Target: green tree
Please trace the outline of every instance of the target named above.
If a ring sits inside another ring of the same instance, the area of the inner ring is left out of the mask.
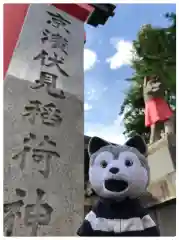
[[[149,133],[150,129],[145,127],[144,122],[144,109],[143,90],[143,86],[144,76],[152,74],[158,75],[162,80],[165,87],[165,95],[166,99],[171,107],[175,110],[176,106],[176,13],[170,13],[172,14],[167,13],[165,16],[171,23],[169,27],[165,28],[154,28],[149,24],[143,26],[137,35],[137,39],[133,43],[134,54],[134,58],[131,66],[134,71],[133,76],[129,79],[125,79],[131,82],[131,86],[128,91],[121,107],[120,114],[124,114],[124,122],[125,130],[124,135],[130,136],[136,133],[142,134],[147,142],[149,138]]]

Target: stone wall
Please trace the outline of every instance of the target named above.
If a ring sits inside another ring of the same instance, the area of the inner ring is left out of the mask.
[[[153,218],[157,224],[158,227],[160,231],[160,235],[163,236],[168,237],[172,237],[176,236],[176,200],[173,200],[166,203],[159,205],[156,206],[150,209],[150,213]]]

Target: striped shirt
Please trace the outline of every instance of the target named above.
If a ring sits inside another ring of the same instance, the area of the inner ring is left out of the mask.
[[[86,216],[81,226],[78,230],[77,234],[80,236],[139,236],[159,236],[159,232],[157,228],[155,223],[149,215],[144,208],[142,208],[138,200],[133,200],[127,199],[121,202],[116,202],[108,200],[100,200],[97,204]]]

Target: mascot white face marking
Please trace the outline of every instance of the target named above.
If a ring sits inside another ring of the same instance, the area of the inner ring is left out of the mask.
[[[147,149],[146,145],[142,138],[138,135],[128,140],[126,144],[122,146],[118,145],[110,145],[105,141],[101,139],[96,137],[92,138],[89,144],[90,163],[89,170],[89,179],[92,187],[98,196],[106,198],[121,199],[127,197],[134,198],[139,196],[146,191],[148,185],[149,179],[149,168],[145,157]]]

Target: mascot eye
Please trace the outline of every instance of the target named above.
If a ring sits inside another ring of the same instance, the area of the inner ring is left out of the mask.
[[[100,164],[102,168],[106,168],[107,167],[107,163],[104,159],[103,162],[102,160]]]
[[[125,164],[128,168],[129,167],[133,165],[133,161],[129,159],[125,160]]]

